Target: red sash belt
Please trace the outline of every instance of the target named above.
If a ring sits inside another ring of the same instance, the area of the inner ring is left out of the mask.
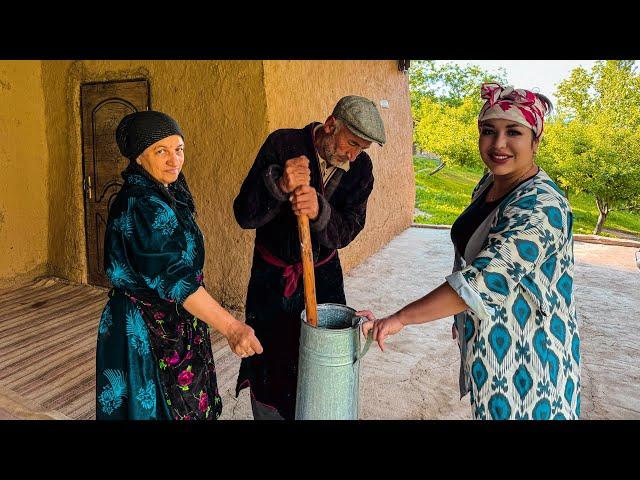
[[[286,279],[284,294],[285,298],[289,298],[297,289],[298,282],[302,273],[302,264],[301,262],[291,265],[289,265],[269,252],[265,247],[256,243],[256,249],[259,253],[262,259],[269,264],[283,269],[283,275]],[[335,249],[329,256],[322,260],[314,263],[314,267],[316,268],[325,264],[331,260],[335,255],[337,251]]]

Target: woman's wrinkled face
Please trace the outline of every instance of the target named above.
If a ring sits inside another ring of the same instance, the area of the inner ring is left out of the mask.
[[[157,142],[146,148],[138,158],[137,161],[154,179],[166,186],[176,181],[184,163],[184,141],[180,135],[172,135]]]
[[[531,167],[540,139],[533,140],[533,133],[531,129],[507,119],[490,119],[481,123],[479,139],[479,149],[482,160],[495,176],[518,174],[527,170]]]

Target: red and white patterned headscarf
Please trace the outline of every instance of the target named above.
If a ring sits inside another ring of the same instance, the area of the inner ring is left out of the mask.
[[[535,132],[536,138],[540,138],[543,132],[544,122],[544,116],[547,111],[547,107],[533,92],[523,89],[515,89],[511,86],[503,87],[496,83],[484,83],[481,88],[481,98],[487,99],[480,112],[478,118],[478,125],[480,129],[480,122],[491,119],[508,119],[531,129]]]

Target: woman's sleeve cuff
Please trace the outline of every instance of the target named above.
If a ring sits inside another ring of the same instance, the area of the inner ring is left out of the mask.
[[[445,278],[449,284],[473,312],[482,320],[489,320],[493,312],[493,307],[487,305],[480,296],[469,284],[460,271],[453,273]]]

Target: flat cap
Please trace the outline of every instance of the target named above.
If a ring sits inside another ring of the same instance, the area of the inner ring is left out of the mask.
[[[351,95],[342,98],[338,101],[333,111],[332,115],[344,122],[349,130],[355,135],[365,140],[377,143],[381,146],[386,142],[385,132],[382,119],[374,102],[364,97]]]

